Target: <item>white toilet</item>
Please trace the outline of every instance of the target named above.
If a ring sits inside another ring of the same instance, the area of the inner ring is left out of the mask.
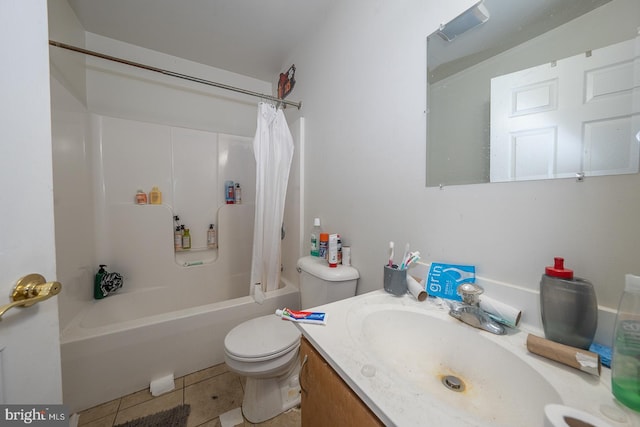
[[[232,329],[225,337],[225,361],[230,370],[247,377],[242,410],[245,418],[251,423],[260,423],[276,416],[300,403],[300,389],[298,377],[300,366],[298,355],[301,334],[293,322],[281,319],[275,313],[246,321]],[[298,259],[298,269],[300,273],[300,292],[302,309],[309,308],[354,296],[359,275],[354,267],[340,265],[336,268],[330,268],[324,259],[309,256]]]

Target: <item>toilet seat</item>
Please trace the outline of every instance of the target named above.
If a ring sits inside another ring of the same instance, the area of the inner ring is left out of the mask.
[[[299,346],[301,334],[294,324],[275,315],[271,314],[246,321],[232,329],[225,337],[225,352],[229,358],[244,362],[259,362],[277,358],[295,349]]]

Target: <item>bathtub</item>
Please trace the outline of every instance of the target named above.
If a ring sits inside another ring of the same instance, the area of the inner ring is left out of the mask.
[[[92,304],[73,318],[61,333],[61,347],[63,400],[71,412],[76,412],[148,387],[151,380],[173,373],[177,377],[224,362],[224,337],[233,327],[249,319],[274,312],[279,307],[299,307],[300,301],[298,287],[284,279],[281,288],[267,293],[263,304],[256,303],[246,290],[245,295],[219,302],[206,302],[206,292],[179,292],[180,287],[148,288],[139,291],[114,295]]]

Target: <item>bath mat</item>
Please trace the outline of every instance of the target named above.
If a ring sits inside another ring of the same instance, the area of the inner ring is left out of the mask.
[[[136,419],[120,424],[114,427],[186,427],[188,418],[190,411],[190,405],[182,405],[158,413]]]

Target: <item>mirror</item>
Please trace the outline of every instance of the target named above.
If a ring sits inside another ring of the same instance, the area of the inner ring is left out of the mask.
[[[640,2],[636,0],[547,0],[543,2],[504,0],[483,0],[481,12],[473,8],[438,30],[445,33],[450,24],[457,30],[443,38],[437,31],[427,38],[427,187],[437,186],[634,173],[638,173],[640,133]],[[477,26],[465,32],[456,27],[470,12],[474,14]],[[490,16],[482,23],[483,12]]]

